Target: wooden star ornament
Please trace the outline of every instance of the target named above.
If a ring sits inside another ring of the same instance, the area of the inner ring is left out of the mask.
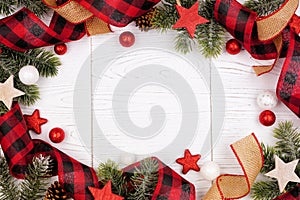
[[[197,1],[193,6],[188,9],[183,7],[179,5],[176,5],[176,8],[180,17],[177,22],[173,25],[173,28],[186,28],[187,32],[190,34],[191,38],[194,38],[194,35],[196,30],[196,26],[200,24],[203,24],[208,22],[210,21],[206,19],[198,14],[199,1]]]
[[[294,172],[297,166],[299,159],[292,161],[288,163],[284,163],[278,156],[275,156],[275,169],[265,174],[267,176],[277,179],[280,191],[281,192],[283,192],[288,182],[300,182],[300,178],[297,176],[295,172]]]
[[[40,116],[40,112],[37,108],[33,113],[32,115],[24,115],[25,120],[27,125],[28,130],[31,130],[38,134],[41,134],[41,126],[46,123],[48,122],[48,120],[44,118],[41,118]]]
[[[103,188],[104,189],[100,189],[92,187],[88,187],[90,191],[95,199],[96,200],[123,200],[124,198],[118,195],[112,193],[111,182],[110,180]]]
[[[184,153],[184,156],[185,157],[176,159],[176,162],[181,165],[183,166],[182,173],[185,174],[190,170],[199,171],[200,171],[200,168],[197,163],[201,157],[201,155],[200,154],[192,155],[188,149],[186,149]]]
[[[12,75],[3,83],[0,83],[0,101],[2,101],[9,110],[12,106],[13,98],[21,96],[25,94],[25,93],[15,88],[14,87],[13,77],[14,78]]]

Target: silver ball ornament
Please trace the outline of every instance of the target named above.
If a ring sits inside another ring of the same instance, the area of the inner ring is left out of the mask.
[[[19,72],[19,78],[22,83],[26,85],[32,85],[36,83],[38,81],[39,77],[39,73],[37,69],[36,68],[36,67],[29,65],[22,67]]]
[[[217,178],[220,174],[220,168],[218,164],[216,162],[212,161],[207,161],[209,162],[205,162],[201,168],[201,171],[200,172],[204,179],[211,181]]]
[[[265,92],[260,93],[257,98],[257,103],[259,107],[265,110],[269,110],[273,108],[277,105],[278,101],[277,97],[276,96],[273,92],[267,91],[263,91]]]

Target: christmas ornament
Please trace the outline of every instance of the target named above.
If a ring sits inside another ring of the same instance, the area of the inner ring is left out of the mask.
[[[209,22],[209,21],[198,14],[199,2],[198,0],[193,6],[188,9],[183,7],[179,5],[176,5],[176,8],[180,17],[176,23],[177,24],[174,24],[172,28],[186,28],[187,32],[190,34],[191,38],[194,38],[194,36],[196,29],[197,25],[202,24]]]
[[[273,108],[277,105],[278,101],[278,100],[274,93],[273,93],[269,91],[265,91],[261,93],[260,93],[257,98],[257,103],[260,108],[268,110]]]
[[[201,172],[201,174],[204,178],[205,179],[211,181],[217,178],[220,174],[220,169],[219,165],[216,162],[212,161],[208,161],[210,162],[205,162],[201,168],[200,174]]]
[[[59,143],[63,141],[65,137],[65,133],[63,129],[57,127],[55,128],[54,128],[50,131],[49,136],[50,140],[54,143]]]
[[[137,27],[142,31],[147,31],[153,28],[153,26],[152,19],[155,14],[156,10],[156,8],[152,8],[151,10],[150,8],[150,11],[139,17],[135,19],[136,27]]]
[[[24,84],[27,85],[32,85],[36,83],[38,81],[39,77],[39,73],[37,69],[36,68],[36,67],[29,65],[22,67],[19,72],[18,74],[19,76],[20,81]]]
[[[21,96],[25,94],[25,93],[15,88],[14,87],[13,76],[10,76],[4,83],[0,83],[0,101],[2,101],[9,110],[12,106],[13,98]]]
[[[276,119],[276,117],[274,113],[272,111],[268,110],[265,110],[261,112],[259,116],[259,120],[262,125],[267,126],[271,126],[275,123]]]
[[[40,112],[37,108],[33,113],[32,115],[24,115],[24,118],[26,122],[28,130],[31,130],[38,134],[41,134],[41,126],[46,123],[48,122],[48,120],[44,118],[41,118],[40,116]]]
[[[67,51],[67,45],[63,43],[64,44],[58,44],[54,46],[54,50],[56,54],[60,55],[64,55]]]
[[[128,47],[132,46],[135,42],[135,38],[134,34],[128,31],[124,31],[126,32],[121,33],[119,37],[119,41],[122,46],[124,47]]]
[[[295,182],[299,183],[300,182],[300,178],[297,176],[295,172],[294,172],[297,166],[299,159],[292,161],[288,163],[284,163],[276,154],[275,157],[275,169],[265,174],[267,176],[277,179],[280,192],[283,192],[288,182]]]
[[[293,15],[293,16],[290,23],[290,27],[294,29],[295,33],[299,35],[300,31],[300,17],[296,15]]]
[[[201,157],[200,154],[192,155],[188,149],[186,149],[184,153],[184,156],[185,157],[176,159],[176,162],[181,165],[183,166],[182,173],[185,174],[190,170],[199,171],[200,171],[200,168],[197,163]]]
[[[234,55],[238,54],[241,50],[241,44],[235,39],[231,39],[227,41],[226,44],[226,50],[229,54]]]
[[[103,188],[104,189],[100,189],[92,187],[88,187],[90,191],[95,199],[96,200],[123,200],[124,198],[115,194],[112,193],[111,182],[110,180]]]
[[[68,197],[65,190],[62,187],[58,181],[55,181],[53,185],[52,183],[51,185],[48,189],[46,193],[45,198],[44,200],[63,200],[68,198]]]

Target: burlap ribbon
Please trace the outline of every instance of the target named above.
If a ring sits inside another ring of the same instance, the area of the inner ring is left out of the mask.
[[[231,145],[231,147],[238,161],[242,168],[244,175],[239,175],[227,174],[219,176],[213,184],[211,188],[203,198],[203,200],[213,200],[236,199],[241,198],[247,195],[250,191],[251,186],[254,182],[262,167],[264,162],[264,159],[261,147],[257,139],[254,134],[252,134],[238,141]]]

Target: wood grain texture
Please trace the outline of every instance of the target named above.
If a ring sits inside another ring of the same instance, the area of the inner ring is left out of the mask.
[[[30,108],[23,107],[24,114],[29,114],[35,109],[40,109],[41,115],[50,121],[42,127],[43,135],[31,134],[33,138],[39,138],[49,142],[48,133],[53,127],[61,127],[66,131],[67,137],[61,144],[51,144],[89,166],[97,167],[98,163],[108,158],[115,160],[124,166],[121,157],[128,156],[135,160],[143,158],[145,153],[140,155],[141,147],[133,144],[131,140],[120,139],[118,125],[110,126],[114,121],[112,96],[118,81],[128,78],[126,74],[132,70],[135,65],[161,65],[169,67],[169,71],[161,71],[161,77],[167,76],[172,72],[172,68],[183,76],[190,85],[199,106],[197,111],[186,113],[199,117],[199,126],[193,139],[187,146],[178,146],[183,155],[184,148],[189,148],[193,154],[203,152],[201,148],[204,144],[204,135],[208,134],[208,153],[203,156],[199,162],[200,166],[208,160],[213,160],[221,166],[221,173],[241,174],[242,171],[229,145],[238,140],[254,132],[260,141],[273,145],[272,130],[281,120],[292,120],[296,126],[300,126],[300,120],[281,103],[272,110],[276,113],[277,121],[273,127],[263,127],[258,121],[258,116],[261,111],[256,102],[257,95],[265,90],[274,91],[281,68],[282,59],[271,72],[258,78],[250,66],[254,64],[270,63],[270,61],[262,61],[254,60],[244,49],[240,54],[233,56],[224,51],[218,58],[205,60],[211,66],[215,66],[216,72],[202,64],[202,59],[200,53],[194,52],[186,57],[179,54],[174,53],[172,40],[177,32],[171,31],[165,34],[161,34],[155,31],[141,33],[131,24],[124,28],[112,27],[114,33],[86,38],[68,44],[68,53],[60,57],[63,64],[59,69],[59,75],[54,78],[45,79],[41,78],[38,83],[41,91],[41,100]],[[164,112],[156,112],[151,119],[150,111],[154,106],[159,105],[165,109],[166,121],[162,127],[172,131],[158,133],[163,133],[161,139],[143,146],[143,153],[152,148],[158,149],[170,142],[170,138],[175,138],[181,121],[180,117],[183,113],[178,97],[167,87],[155,86],[139,87],[131,96],[120,91],[114,99],[116,104],[128,104],[128,110],[122,108],[116,110],[120,119],[129,122],[125,114],[129,113],[130,118],[134,125],[144,128],[153,122],[154,118],[161,118]],[[197,191],[197,199],[204,195],[211,185],[210,181],[204,180],[200,173],[190,172],[183,176],[195,184]],[[136,37],[136,42],[133,48],[126,49],[130,53],[124,53],[125,49],[119,45],[117,38],[120,33],[127,30],[132,31]],[[224,95],[224,113],[220,110],[212,110],[212,95],[216,97]],[[121,56],[113,60],[107,55],[105,48],[109,51],[115,50],[114,54]],[[181,167],[172,161],[169,165],[181,174]],[[135,75],[134,81],[145,78],[148,74],[144,72],[139,75]],[[151,55],[146,51],[144,47],[155,48],[151,52],[164,52]],[[222,126],[219,130],[220,121],[213,121],[213,116],[221,116]],[[170,66],[162,55],[169,55],[172,60]],[[108,138],[114,140],[114,144],[118,148],[110,149],[112,143],[107,143]],[[127,149],[130,154],[122,153],[118,155],[119,149]],[[214,83],[217,78],[221,80],[223,88]],[[98,71],[102,66],[99,62],[106,63],[105,70]],[[84,100],[78,100],[76,94],[84,95]],[[135,53],[139,59],[145,52],[145,58],[134,60]],[[100,132],[101,128],[108,131],[104,134]],[[185,63],[181,68],[175,63]],[[163,156],[167,157],[173,153],[168,152]],[[205,74],[209,76],[204,78],[198,74]],[[98,47],[102,48],[102,52],[97,51]],[[132,151],[137,151],[134,157]],[[174,55],[179,55],[175,60]],[[201,81],[206,83],[201,86]],[[138,48],[143,49],[139,53]],[[214,138],[218,139],[211,143]],[[197,73],[192,72],[197,69]]]

